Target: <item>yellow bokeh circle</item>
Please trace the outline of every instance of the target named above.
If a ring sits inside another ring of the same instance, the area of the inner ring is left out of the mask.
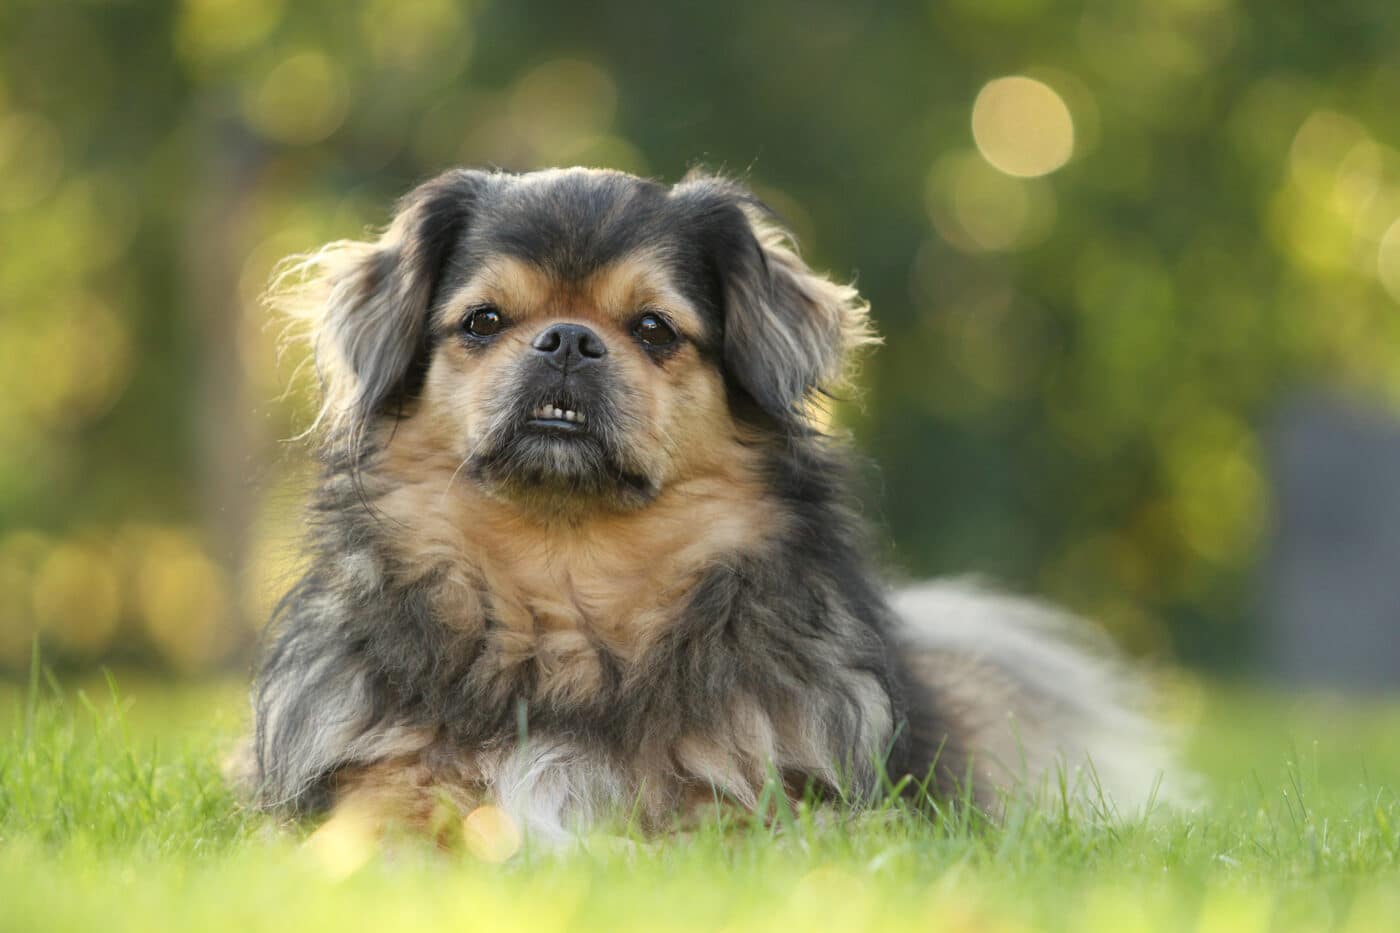
[[[1010,76],[993,80],[983,87],[975,101],[972,114],[972,133],[979,152],[992,166],[1009,175],[1017,177],[1036,177],[1048,174],[1062,167],[1072,157],[1074,146],[1074,125],[1069,109],[1062,97],[1044,82],[1022,76]]]

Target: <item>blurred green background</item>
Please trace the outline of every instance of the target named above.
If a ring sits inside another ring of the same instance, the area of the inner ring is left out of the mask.
[[[688,4],[395,0],[4,1],[0,5],[0,667],[23,669],[36,631],[56,664],[141,663],[188,673],[242,664],[272,601],[291,573],[307,457],[293,437],[308,423],[308,376],[299,349],[284,353],[258,297],[279,257],[386,223],[393,198],[448,165],[605,165],[674,181],[696,163],[742,176],[794,226],[813,265],[859,280],[887,342],[863,370],[864,399],[838,412],[876,462],[870,511],[892,536],[889,562],[910,576],[975,570],[1103,619],[1134,651],[1222,669],[1249,668],[1260,643],[1255,581],[1273,514],[1261,431],[1293,392],[1323,386],[1392,409],[1400,399],[1400,20],[1393,0],[1087,0],[975,0],[875,5],[818,0]]]

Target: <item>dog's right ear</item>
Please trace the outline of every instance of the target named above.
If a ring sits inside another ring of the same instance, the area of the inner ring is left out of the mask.
[[[376,242],[338,241],[306,256],[292,258],[279,272],[268,299],[275,307],[308,324],[323,395],[317,425],[355,446],[375,416],[397,410],[420,389],[428,360],[427,314],[448,256],[465,229],[475,203],[488,177],[480,172],[453,169],[421,185],[400,200],[393,222]]]

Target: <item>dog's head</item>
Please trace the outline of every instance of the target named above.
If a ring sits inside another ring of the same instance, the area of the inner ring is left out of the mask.
[[[355,452],[386,440],[403,419],[428,419],[469,476],[492,494],[530,502],[586,502],[612,508],[644,505],[676,478],[705,468],[725,440],[742,433],[784,438],[807,431],[812,396],[840,380],[849,351],[870,339],[865,306],[854,290],[813,273],[797,256],[786,233],[757,199],[735,183],[704,175],[670,187],[616,172],[575,169],[516,175],[459,170],[441,175],[406,195],[389,230],[375,243],[334,243],[302,264],[314,288],[309,306],[325,395],[322,417],[334,440]]]

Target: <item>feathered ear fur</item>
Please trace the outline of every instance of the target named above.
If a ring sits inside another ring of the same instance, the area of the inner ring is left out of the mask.
[[[854,350],[878,341],[869,323],[869,306],[852,286],[838,283],[812,271],[800,257],[793,235],[779,223],[772,211],[751,193],[735,183],[711,176],[693,175],[676,187],[676,194],[712,202],[712,215],[719,221],[712,247],[725,303],[723,354],[728,374],[764,411],[790,428],[806,425],[808,403],[816,393],[833,391],[844,382]]]
[[[287,262],[276,276],[269,300],[274,307],[307,324],[322,388],[322,403],[315,425],[356,447],[374,416],[398,409],[420,389],[428,354],[426,320],[437,282],[452,247],[463,232],[484,176],[477,172],[454,169],[425,183],[400,200],[393,222],[376,242],[339,241]]]

